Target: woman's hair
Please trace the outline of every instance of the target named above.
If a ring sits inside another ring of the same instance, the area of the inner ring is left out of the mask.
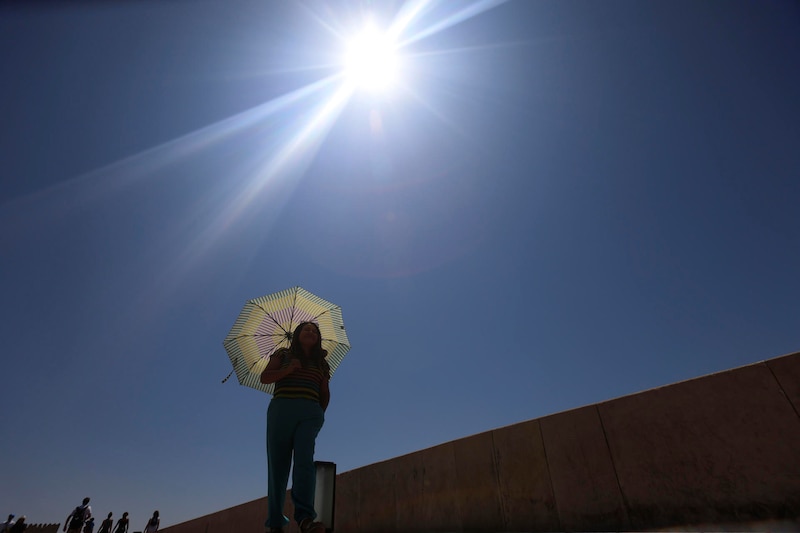
[[[304,325],[311,324],[315,327],[317,334],[317,341],[312,350],[311,357],[314,360],[328,372],[329,372],[329,365],[325,359],[329,353],[322,348],[322,339],[321,332],[318,325],[314,322],[308,321],[299,324],[292,333],[291,343],[289,349],[294,355],[304,355],[303,348],[299,340],[300,334]]]
[[[289,349],[293,354],[303,354],[303,348],[299,341],[300,333],[304,327],[309,324],[313,325],[317,333],[317,340],[316,344],[313,348],[311,356],[323,358],[327,356],[327,352],[322,347],[321,341],[322,339],[319,327],[315,322],[307,321],[308,322],[303,322],[298,325],[293,332]]]

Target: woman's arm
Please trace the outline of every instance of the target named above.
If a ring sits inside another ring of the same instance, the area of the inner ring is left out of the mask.
[[[329,378],[326,376],[324,376],[320,388],[320,404],[325,412],[329,404],[330,399]]]
[[[271,356],[267,366],[261,374],[260,379],[261,383],[266,384],[274,383],[292,373],[296,369],[302,365],[299,360],[295,358],[291,359],[287,368],[281,368],[282,361],[282,357],[276,357],[279,352],[276,352]]]
[[[322,361],[323,375],[322,381],[320,385],[320,398],[319,402],[324,412],[328,407],[330,400],[330,391],[329,387],[330,375],[330,368],[329,364],[325,358],[328,354],[327,351],[323,350],[323,357]]]

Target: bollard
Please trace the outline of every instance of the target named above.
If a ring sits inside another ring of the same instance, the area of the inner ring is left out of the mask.
[[[316,520],[325,523],[327,533],[332,533],[334,528],[335,483],[336,473],[336,464],[331,462],[319,461],[315,461],[316,473],[316,483],[314,504],[314,508],[317,514]]]

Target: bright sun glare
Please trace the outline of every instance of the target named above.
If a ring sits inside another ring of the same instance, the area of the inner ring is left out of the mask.
[[[354,87],[374,92],[388,90],[397,80],[398,58],[395,52],[396,45],[387,35],[380,32],[373,26],[369,26],[360,34],[351,40],[348,44],[344,61],[345,73],[348,80]]]

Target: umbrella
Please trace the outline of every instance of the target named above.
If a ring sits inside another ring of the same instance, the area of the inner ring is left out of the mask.
[[[271,356],[278,348],[289,347],[294,329],[302,322],[315,322],[319,327],[322,338],[322,346],[328,353],[327,358],[332,376],[350,348],[350,344],[345,331],[340,307],[321,298],[300,287],[294,287],[289,289],[247,301],[223,343],[233,366],[231,373],[224,379],[223,384],[234,371],[240,384],[271,394],[274,390],[274,384],[261,384],[260,376]]]

